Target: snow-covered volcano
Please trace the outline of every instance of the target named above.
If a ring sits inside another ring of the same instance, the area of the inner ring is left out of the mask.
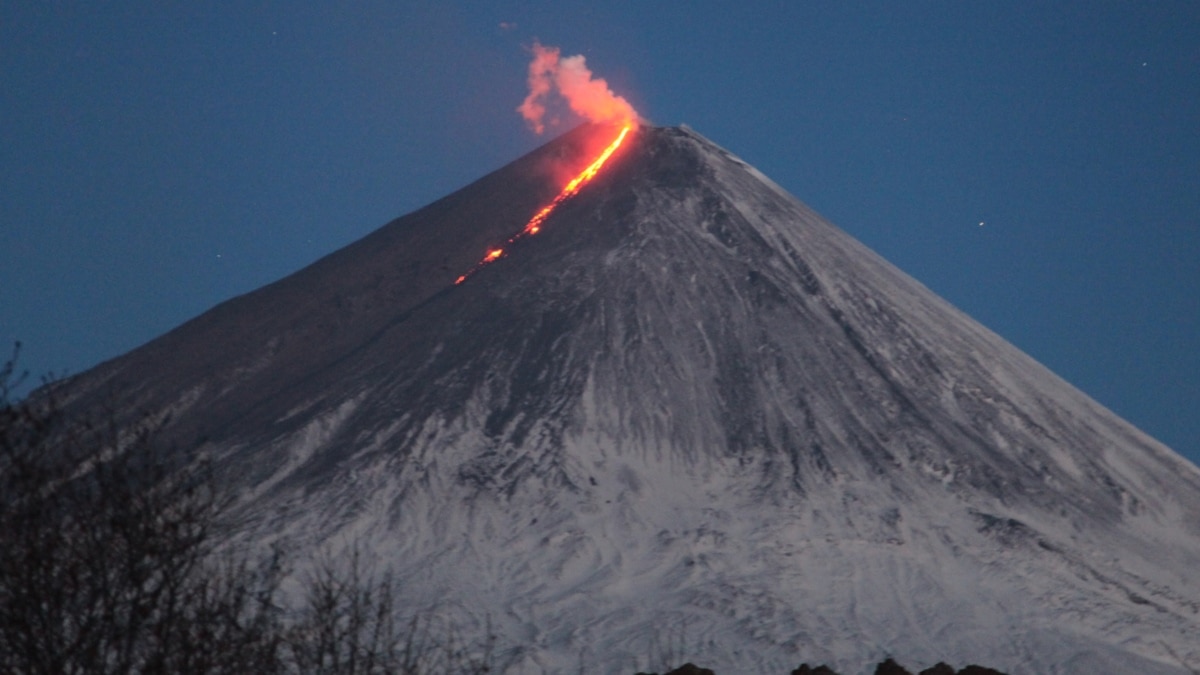
[[[748,165],[687,128],[640,128],[595,180],[553,213],[538,236],[523,239],[460,286],[453,282],[488,249],[516,232],[611,135],[610,128],[584,127],[275,284],[229,302],[73,382],[77,406],[117,386],[136,409],[170,410],[179,447],[213,456],[240,493],[249,532],[318,544],[359,542],[395,571],[413,608],[435,604],[468,622],[489,620],[513,672],[633,672],[666,649],[724,673],[785,673],[805,659],[854,673],[889,655],[914,666],[975,662],[1019,673],[1186,673],[1200,666],[1200,471],[1092,400],[837,229]]]

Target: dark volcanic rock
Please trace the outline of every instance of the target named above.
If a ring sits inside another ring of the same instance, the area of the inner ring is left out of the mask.
[[[956,672],[954,668],[945,662],[940,662],[933,666],[920,671],[919,675],[1008,675],[1001,671],[977,665],[969,665]],[[890,658],[876,665],[875,675],[912,675],[912,673]],[[827,666],[823,665],[812,667],[803,662],[798,668],[791,670],[791,675],[838,675],[838,673]],[[691,663],[687,663],[682,666],[667,673],[664,675],[715,675],[714,671],[706,668],[701,668]],[[659,675],[656,673],[648,673],[640,672],[635,675]]]
[[[699,667],[689,662],[681,666],[666,673],[665,675],[715,675],[714,671],[706,668]],[[656,673],[648,673],[640,672],[635,675],[659,675]]]
[[[810,668],[806,662],[792,671],[791,675],[838,675],[835,671],[824,665],[819,665],[814,668]]]
[[[706,668],[699,667],[689,662],[667,673],[666,675],[715,675],[714,671]]]
[[[897,663],[893,659],[889,658],[878,665],[875,671],[875,675],[912,675],[912,673]]]

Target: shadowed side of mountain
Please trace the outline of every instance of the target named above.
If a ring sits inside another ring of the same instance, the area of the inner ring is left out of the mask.
[[[225,302],[147,344],[75,377],[67,387],[77,407],[85,409],[115,392],[133,408],[155,411],[168,401],[178,423],[172,430],[182,445],[191,445],[198,434],[211,438],[263,429],[274,421],[253,413],[273,399],[284,407],[298,403],[280,399],[318,373],[335,367],[382,332],[440,293],[447,293],[457,275],[475,264],[484,251],[518,232],[532,213],[554,197],[558,181],[588,163],[596,148],[608,140],[608,128],[585,125],[438,201],[390,223],[346,247],[277,282]]]

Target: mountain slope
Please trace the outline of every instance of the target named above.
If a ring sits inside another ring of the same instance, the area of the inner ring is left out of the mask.
[[[436,604],[469,625],[491,618],[516,672],[561,672],[582,662],[630,673],[656,651],[677,650],[722,672],[786,672],[802,660],[824,661],[848,673],[891,655],[907,663],[976,661],[1011,671],[1186,673],[1200,658],[1200,471],[1120,419],[866,249],[729,153],[686,128],[641,128],[594,181],[550,216],[542,233],[505,249],[507,255],[456,287],[452,281],[553,197],[558,178],[586,164],[611,130],[583,126],[491,175],[260,291],[235,299],[71,383],[80,408],[117,385],[137,408],[172,411],[172,434],[182,448],[215,456],[241,494],[249,534],[318,543],[362,540],[400,576],[416,607]]]

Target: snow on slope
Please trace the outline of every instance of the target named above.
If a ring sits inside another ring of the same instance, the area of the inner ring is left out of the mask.
[[[584,128],[279,283],[240,298],[81,380],[141,382],[142,405],[171,406],[175,391],[223,392],[211,400],[195,393],[178,415],[178,427],[209,439],[199,450],[219,456],[242,490],[253,537],[285,536],[314,545],[361,542],[396,572],[413,604],[454,615],[467,632],[491,622],[513,672],[634,672],[671,652],[725,673],[783,673],[808,660],[853,673],[890,655],[907,664],[980,662],[1011,672],[1187,673],[1200,654],[1200,471],[1082,394],[828,223],[745,163],[688,129],[642,128],[588,188],[556,210],[543,231],[457,288],[451,282],[488,244],[504,240],[547,198],[538,167],[577,160],[602,129]],[[180,370],[161,355],[193,349],[207,366]]]

